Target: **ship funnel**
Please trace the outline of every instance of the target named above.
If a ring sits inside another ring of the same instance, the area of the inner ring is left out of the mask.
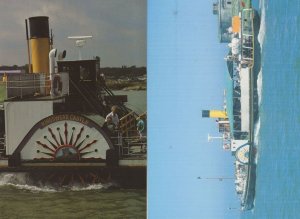
[[[226,111],[218,110],[202,110],[202,117],[205,118],[221,118],[225,119],[228,118]]]
[[[48,56],[50,49],[49,28],[49,18],[45,16],[38,16],[36,17],[31,17],[29,18],[30,40],[31,54],[32,66],[32,72],[35,73],[44,73],[49,76],[49,63]]]

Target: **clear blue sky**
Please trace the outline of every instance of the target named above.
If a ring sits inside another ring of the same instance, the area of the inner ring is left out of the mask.
[[[227,51],[226,44],[220,44],[217,35],[217,17],[211,13],[213,0],[200,1],[196,0],[185,1],[181,0],[170,0],[166,1],[148,0],[148,61],[148,120],[149,130],[148,191],[148,215],[150,219],[171,218],[202,218],[206,219],[221,218],[238,218],[240,213],[238,210],[228,210],[228,208],[239,208],[239,202],[234,190],[234,180],[222,181],[197,180],[197,177],[234,176],[233,156],[223,151],[220,142],[216,141],[212,143],[207,143],[207,134],[217,135],[217,126],[213,119],[202,119],[201,114],[201,109],[222,109],[223,101],[223,92],[225,85],[226,64],[223,58]]]

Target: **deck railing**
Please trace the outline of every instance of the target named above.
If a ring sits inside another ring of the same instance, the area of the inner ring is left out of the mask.
[[[5,147],[5,138],[0,138],[0,156],[1,158],[4,154],[5,155],[6,148]]]
[[[50,90],[50,81],[49,76],[47,76],[43,74],[15,74],[13,75],[8,75],[3,77],[1,82],[0,83],[0,100],[4,101],[3,100],[14,97],[22,97],[27,95],[31,95],[37,93],[44,95],[46,94],[46,90]]]
[[[120,131],[119,133],[118,131],[118,136],[112,137],[111,138],[114,143],[118,148],[119,150],[119,156],[122,157],[131,157],[133,156],[144,157],[146,156],[147,146],[147,136],[139,136],[137,130],[128,130],[129,135],[127,136],[123,136]]]
[[[241,31],[241,64],[247,65],[250,68],[252,68],[254,64],[254,27],[253,25],[254,13],[253,9],[249,8],[251,9],[243,9],[241,15],[241,22],[242,26]]]
[[[120,119],[119,128],[118,132],[117,130],[118,135],[114,137],[112,137],[112,140],[117,147],[118,145],[119,151],[119,155],[122,156],[130,156],[145,155],[146,153],[147,137],[145,136],[140,136],[137,130],[137,118],[140,117],[145,117],[146,113],[146,112],[140,115],[138,115],[134,112],[132,111]]]
[[[120,121],[119,128],[122,136],[126,136],[126,137],[130,136],[132,130],[136,128],[136,120],[134,112],[133,111],[129,113],[121,118]]]

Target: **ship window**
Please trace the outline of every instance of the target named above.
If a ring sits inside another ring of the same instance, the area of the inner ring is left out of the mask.
[[[90,74],[89,69],[88,69],[84,67],[80,66],[80,80],[90,80]]]
[[[69,66],[63,66],[62,71],[63,72],[69,72],[70,69]]]

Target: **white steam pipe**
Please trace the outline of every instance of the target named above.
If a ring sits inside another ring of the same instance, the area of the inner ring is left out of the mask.
[[[50,77],[51,87],[50,94],[53,95],[53,85],[52,87],[53,81],[53,77],[55,73],[55,58],[57,53],[57,49],[53,48],[55,49],[52,49],[49,53],[49,69]]]

